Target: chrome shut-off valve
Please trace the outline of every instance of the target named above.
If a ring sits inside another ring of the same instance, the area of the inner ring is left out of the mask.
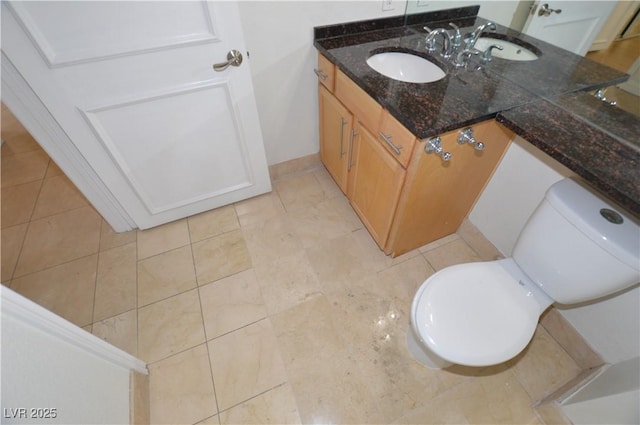
[[[477,140],[475,138],[473,135],[473,129],[470,127],[460,131],[458,137],[458,143],[462,145],[466,143],[473,145],[474,149],[479,151],[483,150],[485,146],[484,143]]]
[[[451,159],[451,155],[449,152],[445,152],[441,146],[441,137],[436,137],[427,141],[425,147],[425,151],[427,154],[434,153],[440,156],[443,161],[448,161]]]

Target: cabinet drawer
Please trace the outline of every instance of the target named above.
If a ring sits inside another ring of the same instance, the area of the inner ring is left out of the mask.
[[[336,72],[335,91],[336,97],[353,113],[357,120],[364,124],[372,133],[377,134],[379,129],[380,119],[382,112],[382,106],[378,103],[341,71],[337,68]]]
[[[324,56],[320,53],[318,53],[318,61],[317,68],[314,70],[318,76],[319,82],[323,84],[329,91],[333,92],[335,83],[335,65],[331,62]]]
[[[382,143],[386,150],[388,151],[406,168],[410,160],[414,146],[416,142],[414,135],[392,116],[389,112],[385,110],[382,115],[382,120],[379,131],[377,135],[378,140]]]

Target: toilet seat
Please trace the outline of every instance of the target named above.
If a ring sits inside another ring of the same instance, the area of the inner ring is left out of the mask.
[[[541,312],[541,306],[528,288],[527,279],[516,265],[515,269],[520,273],[514,273],[514,263],[512,259],[461,264],[446,268],[433,275],[422,284],[414,298],[412,309],[412,325],[418,336],[435,354],[453,363],[470,366],[484,366],[497,364],[511,359],[523,350],[532,338]]]

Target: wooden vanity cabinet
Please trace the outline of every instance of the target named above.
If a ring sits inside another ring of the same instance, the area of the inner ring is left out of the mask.
[[[380,248],[394,257],[455,232],[471,209],[506,150],[514,134],[493,120],[472,126],[476,139],[485,143],[485,149],[479,152],[470,145],[458,145],[457,140],[459,130],[452,131],[441,136],[443,149],[452,153],[451,161],[445,162],[436,154],[427,154],[424,150],[427,140],[419,140],[387,111],[341,71],[335,68],[331,85],[319,75],[320,150],[321,160],[342,191],[346,194],[352,206]],[[327,68],[326,59],[319,53],[318,66]]]
[[[427,154],[424,149],[427,140],[421,141],[415,151],[407,171],[407,175],[385,251],[389,255],[396,256],[458,231],[457,230],[474,205],[504,154],[514,134],[494,120],[490,120],[472,126],[475,138],[485,144],[484,150],[478,151],[468,144],[460,145],[457,141],[460,129],[446,133],[441,136],[443,149],[451,153],[451,159],[445,162],[436,154]]]
[[[343,73],[337,69],[335,73],[334,92],[330,92],[327,85],[328,78],[324,80],[319,74],[319,108],[320,156],[324,165],[339,187],[347,196],[352,206],[378,245],[384,247],[390,230],[406,171],[399,161],[409,156],[415,140],[412,135],[407,142],[408,130],[400,131],[401,125],[391,117],[383,118],[386,113],[381,106]],[[391,145],[385,143],[381,138],[381,124]],[[319,55],[318,68],[324,67],[325,58]],[[398,153],[393,152],[394,147]]]

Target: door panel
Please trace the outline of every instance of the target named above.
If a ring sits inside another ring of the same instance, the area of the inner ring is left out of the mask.
[[[103,59],[110,56],[139,53],[159,48],[177,47],[191,43],[216,40],[213,17],[206,3],[202,2],[158,2],[152,6],[143,2],[76,2],[64,1],[44,2],[12,2],[11,6],[26,30],[48,62],[53,66],[68,65],[76,62]],[[145,20],[141,26],[140,17],[150,17]]]
[[[231,66],[221,72],[213,71],[212,64],[226,61],[227,53],[233,48],[246,53],[236,4],[232,2],[180,2],[3,2],[3,50],[129,215],[140,228],[150,227],[263,193],[271,189],[247,57],[239,67]]]
[[[593,41],[606,21],[616,4],[614,1],[559,1],[541,0],[534,5],[524,28],[524,33],[575,53],[582,56],[587,52]],[[545,4],[555,11],[541,16],[539,12]]]
[[[87,119],[101,142],[114,159],[151,214],[155,214],[251,186],[253,177],[249,165],[245,162],[246,148],[239,132],[239,117],[234,113],[228,84],[221,82],[150,98],[144,98],[134,102],[104,107],[86,112]],[[144,137],[157,142],[147,145],[136,142]],[[189,150],[182,147],[185,142],[189,144]],[[192,169],[200,172],[184,172]]]

